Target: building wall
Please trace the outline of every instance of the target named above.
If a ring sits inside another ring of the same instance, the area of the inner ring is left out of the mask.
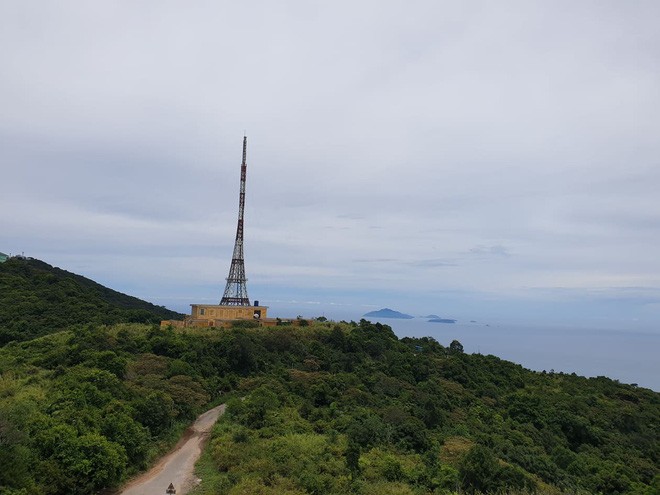
[[[263,306],[236,306],[214,305],[203,305],[191,304],[191,319],[196,320],[226,320],[247,319],[251,320],[267,318],[267,307]],[[255,313],[259,316],[255,318]]]
[[[174,328],[231,328],[236,320],[220,319],[194,319],[189,316],[184,320],[165,320],[161,321],[161,328],[173,327]],[[256,320],[261,327],[292,326],[296,327],[303,325],[309,325],[313,323],[313,320],[307,319],[290,319],[269,318]]]
[[[186,316],[184,320],[165,320],[161,321],[161,328],[166,328],[170,326],[176,328],[203,327],[230,328],[235,320],[248,320],[257,321],[260,326],[271,327],[283,325],[298,326],[306,324],[311,324],[313,320],[299,319],[301,318],[291,319],[267,318],[267,311],[268,307],[262,306],[231,306],[191,304],[191,315]],[[260,313],[259,319],[254,317],[255,311]]]

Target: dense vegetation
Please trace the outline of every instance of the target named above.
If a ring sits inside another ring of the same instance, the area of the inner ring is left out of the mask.
[[[71,325],[85,323],[114,324],[124,322],[157,323],[164,319],[180,319],[183,315],[124,294],[114,291],[86,278],[49,265],[39,260],[12,258],[0,265],[0,346],[12,340],[26,340],[64,329]]]
[[[85,325],[29,341],[10,343],[0,350],[0,494],[88,494],[118,484],[136,470],[144,467],[197,413],[232,390],[238,398],[229,400],[226,414],[216,426],[207,457],[213,475],[204,481],[198,493],[263,494],[345,493],[382,494],[519,491],[658,494],[660,479],[658,474],[660,394],[603,378],[587,379],[573,375],[536,373],[492,356],[466,355],[457,341],[445,347],[431,339],[397,339],[389,327],[364,321],[357,323],[317,323],[307,327],[239,328],[224,330],[164,330],[148,325]]]
[[[230,372],[220,361],[210,369],[212,358],[197,364],[195,356],[218,351],[209,340],[193,335],[177,335],[162,332],[156,326],[121,324],[113,327],[88,325],[24,342],[12,342],[0,350],[0,493],[43,494],[88,494],[118,483],[147,464],[174,440],[182,425],[189,423],[203,406],[232,384],[219,377]]]
[[[212,484],[197,493],[263,494],[346,493],[381,494],[443,493],[460,490],[470,492],[534,491],[548,493],[658,493],[660,482],[658,472],[660,396],[652,391],[619,384],[606,378],[587,379],[573,375],[536,373],[492,356],[466,355],[456,340],[447,348],[429,338],[397,340],[389,327],[362,320],[359,324],[314,326],[310,329],[275,333],[249,332],[252,347],[248,355],[258,357],[253,365],[262,371],[241,382],[242,399],[230,400],[226,414],[216,427],[209,456],[217,471]]]
[[[118,485],[160,455],[200,411],[234,394],[204,457],[205,480],[197,494],[327,494],[338,493],[379,494],[509,492],[639,494],[660,494],[659,443],[660,393],[603,378],[587,379],[573,375],[536,373],[492,356],[466,355],[456,340],[446,347],[429,338],[398,340],[389,327],[381,324],[320,322],[302,327],[252,328],[253,322],[237,322],[233,329],[164,329],[149,323],[180,315],[103,287],[91,281],[36,260],[11,260],[0,265],[0,375],[0,495],[89,494]]]

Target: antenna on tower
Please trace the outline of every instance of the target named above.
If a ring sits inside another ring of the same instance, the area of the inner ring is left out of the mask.
[[[242,306],[250,306],[250,302],[248,297],[246,284],[247,280],[245,274],[243,246],[243,231],[246,177],[247,167],[246,159],[247,151],[247,138],[244,134],[243,141],[243,147],[241,169],[238,222],[233,255],[226,286],[221,300],[219,305]]]

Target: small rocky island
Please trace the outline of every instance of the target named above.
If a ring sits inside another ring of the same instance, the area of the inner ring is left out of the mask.
[[[436,317],[438,318],[433,318],[428,320],[428,322],[435,323],[445,323],[452,324],[456,323],[457,320],[456,319],[452,319],[444,318]]]

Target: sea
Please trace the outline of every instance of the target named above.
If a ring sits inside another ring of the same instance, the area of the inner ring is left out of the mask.
[[[398,337],[432,337],[446,347],[454,340],[458,340],[463,346],[465,352],[472,353],[490,354],[520,364],[526,368],[538,371],[573,373],[589,377],[604,376],[625,383],[660,391],[660,331],[653,329],[620,330],[596,328],[583,328],[558,325],[548,326],[513,324],[445,323],[432,323],[423,318],[405,319],[367,318],[389,325]]]

